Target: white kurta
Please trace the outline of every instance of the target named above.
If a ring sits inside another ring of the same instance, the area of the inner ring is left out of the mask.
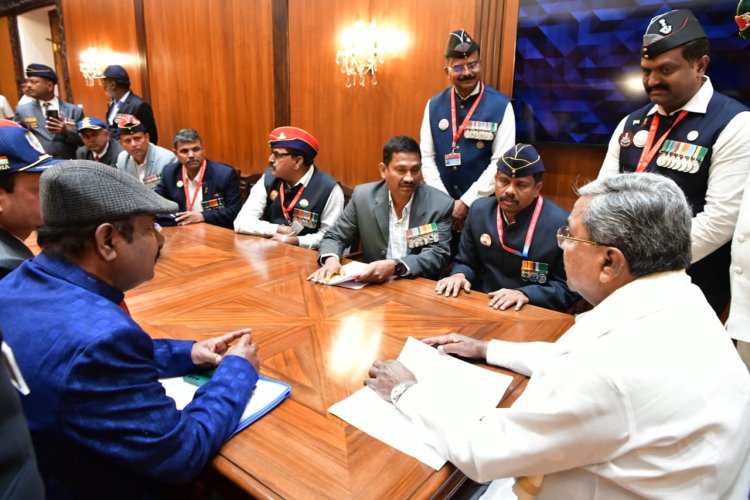
[[[576,324],[556,343],[515,343],[491,341],[487,361],[532,375],[528,387],[511,409],[497,409],[484,415],[463,415],[451,406],[450,394],[439,395],[425,382],[408,389],[397,405],[418,427],[438,440],[441,453],[471,478],[481,482],[504,477],[545,475],[538,498],[728,498],[746,498],[750,483],[750,377],[710,306],[683,271],[641,277],[616,291],[594,309],[580,316]]]

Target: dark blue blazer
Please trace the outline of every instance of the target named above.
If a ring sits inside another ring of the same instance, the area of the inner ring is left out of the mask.
[[[235,170],[231,167],[208,159],[202,185],[202,195],[204,201],[221,196],[224,200],[224,207],[202,212],[207,223],[233,229],[233,222],[242,207],[242,202]],[[178,203],[180,211],[185,211],[187,205],[184,191],[184,187],[178,187],[177,183],[182,180],[182,165],[178,162],[174,162],[163,168],[161,180],[154,191],[168,199]]]
[[[149,498],[159,491],[159,482],[183,483],[196,476],[234,431],[257,379],[256,371],[246,359],[229,355],[221,362],[212,379],[198,390],[192,402],[179,412],[166,394],[158,378],[180,376],[196,369],[191,360],[192,342],[176,340],[152,340],[120,306],[124,295],[77,266],[44,253],[25,262],[0,282],[0,326],[30,389],[30,394],[21,397],[48,498]]]
[[[556,234],[558,228],[567,224],[568,212],[545,197],[528,256],[524,259],[503,249],[500,243],[497,228],[497,198],[492,196],[476,200],[472,205],[460,238],[459,251],[450,274],[463,273],[475,289],[486,293],[504,288],[521,290],[528,297],[530,304],[559,311],[565,311],[581,298],[568,289],[563,262],[563,254],[557,243]],[[509,226],[504,222],[504,241],[506,246],[521,251],[537,200],[517,215],[516,222]],[[548,264],[547,281],[542,283],[523,279],[521,275],[523,259]],[[481,243],[483,235],[489,236],[490,246]]]

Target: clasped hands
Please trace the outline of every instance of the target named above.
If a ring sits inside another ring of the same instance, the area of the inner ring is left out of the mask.
[[[496,309],[505,310],[514,305],[516,311],[520,310],[523,306],[529,302],[529,298],[522,292],[518,290],[504,288],[489,293],[490,299],[489,306]],[[437,284],[435,290],[437,294],[443,294],[447,297],[457,297],[461,289],[466,293],[471,293],[471,283],[468,281],[463,273],[458,273],[442,279]]]
[[[368,377],[363,383],[376,392],[380,397],[389,402],[392,389],[401,382],[417,381],[416,376],[400,362],[396,360],[378,361],[374,362],[368,373]],[[452,333],[423,339],[422,342],[435,347],[441,352],[447,354],[452,354],[471,359],[486,359],[489,342],[476,339],[456,333]]]
[[[257,356],[258,347],[256,343],[252,343],[251,329],[247,328],[228,333],[220,336],[198,342],[193,345],[191,351],[191,361],[197,366],[203,368],[209,368],[217,366],[226,356],[233,355],[239,356],[249,361],[258,373],[260,368]],[[230,344],[239,338],[235,346]]]

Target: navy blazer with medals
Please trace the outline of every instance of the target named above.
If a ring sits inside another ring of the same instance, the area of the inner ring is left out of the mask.
[[[242,207],[242,201],[235,171],[232,167],[206,159],[206,168],[202,183],[202,194],[204,202],[222,197],[224,202],[224,207],[203,211],[203,215],[207,223],[233,229],[233,222]],[[160,183],[156,186],[155,191],[162,196],[177,203],[180,211],[187,211],[187,206],[182,177],[182,165],[178,162],[174,162],[164,167]]]
[[[545,197],[527,258],[513,254],[503,249],[500,243],[497,227],[497,198],[492,196],[476,200],[471,207],[460,239],[459,250],[450,274],[463,273],[472,284],[473,289],[488,293],[502,288],[516,289],[524,293],[532,305],[564,312],[581,298],[568,288],[563,262],[563,254],[558,245],[556,235],[558,228],[567,224],[568,212]],[[519,213],[514,224],[510,225],[503,221],[504,245],[521,252],[538,198]],[[547,274],[542,281],[522,278],[522,264],[524,260],[547,264]]]
[[[386,259],[389,240],[389,213],[390,209],[387,184],[383,180],[356,186],[350,201],[337,221],[324,235],[319,249],[320,255],[334,254],[341,258],[344,249],[350,246],[357,233],[361,241],[363,258],[366,263]],[[408,249],[408,253],[403,259],[412,277],[423,276],[434,279],[439,277],[449,261],[453,203],[453,199],[445,193],[421,182],[414,193],[410,210],[409,229],[432,223],[437,223],[439,241]]]

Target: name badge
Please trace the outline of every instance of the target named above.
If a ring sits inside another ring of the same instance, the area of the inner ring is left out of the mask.
[[[295,221],[302,226],[306,228],[314,229],[318,227],[319,223],[319,214],[301,209],[295,208],[293,211],[293,221]]]
[[[214,210],[224,208],[225,205],[223,196],[218,195],[214,198],[209,199],[201,202],[202,210],[204,211]]]
[[[451,167],[458,168],[461,164],[461,157],[460,153],[449,153],[444,156],[445,162],[446,167]]]
[[[522,280],[534,282],[542,284],[547,282],[548,268],[548,264],[546,263],[524,260],[522,261],[521,276]]]
[[[434,223],[427,224],[406,230],[406,235],[407,245],[409,249],[419,248],[439,241],[439,235],[437,223],[433,222]]]

